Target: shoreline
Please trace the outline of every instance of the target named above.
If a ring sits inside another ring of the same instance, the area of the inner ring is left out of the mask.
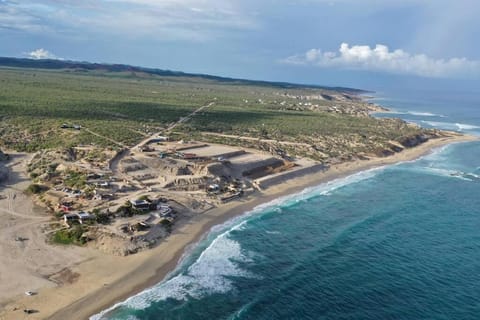
[[[0,313],[0,319],[18,319],[24,306],[40,311],[28,317],[32,319],[86,319],[164,280],[178,265],[186,250],[196,244],[208,234],[214,226],[222,224],[251,210],[260,205],[288,195],[298,193],[309,187],[312,187],[359,172],[386,165],[415,160],[431,152],[435,149],[453,143],[474,141],[479,139],[473,136],[453,135],[452,136],[433,139],[413,148],[407,149],[388,157],[354,161],[332,166],[329,170],[290,180],[269,188],[261,193],[257,193],[247,199],[238,200],[195,216],[189,220],[179,223],[170,236],[153,248],[127,257],[105,256],[98,255],[73,267],[72,271],[81,274],[79,281],[58,287],[41,289],[38,295],[30,297],[19,297],[13,302],[6,304],[4,314]],[[15,306],[20,309],[14,311]]]

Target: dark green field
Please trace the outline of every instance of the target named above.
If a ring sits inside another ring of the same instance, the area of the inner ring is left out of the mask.
[[[378,152],[390,140],[398,140],[424,131],[395,120],[381,120],[368,117],[326,112],[329,106],[355,105],[361,102],[321,101],[311,101],[322,105],[314,110],[301,107],[295,95],[331,94],[336,92],[317,88],[285,88],[273,85],[255,85],[195,77],[162,76],[141,72],[113,72],[101,70],[49,70],[18,68],[0,68],[0,143],[1,147],[23,151],[36,151],[41,149],[90,144],[116,148],[133,145],[149,134],[159,131],[203,105],[214,102],[213,106],[199,113],[188,122],[174,129],[178,137],[191,137],[226,143],[237,144],[256,147],[254,143],[201,135],[202,132],[212,132],[286,141],[308,143],[312,148],[285,148],[292,152],[317,158],[316,153],[332,156],[347,156],[361,151]],[[64,123],[70,125],[82,125],[81,130],[59,128]]]

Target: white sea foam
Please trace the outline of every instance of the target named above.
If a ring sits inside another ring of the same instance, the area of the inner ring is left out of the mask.
[[[401,111],[393,109],[390,109],[390,111],[388,113],[399,115],[411,115],[423,117],[433,117],[446,118],[446,116],[441,114],[437,114],[429,112],[415,111]]]
[[[476,175],[468,173],[463,172],[456,170],[440,168],[430,167],[416,167],[418,168],[409,169],[411,170],[420,172],[426,174],[445,177],[449,178],[462,180],[471,182],[474,181]]]
[[[408,162],[412,162],[411,163],[423,160],[426,160],[430,162],[440,162],[444,160],[447,155],[447,151],[454,145],[458,143],[450,143],[452,144],[443,145],[443,146],[432,149],[430,153],[418,158]]]
[[[349,185],[369,179],[373,177],[386,168],[385,166],[370,169],[353,174],[346,177],[340,178],[312,187],[308,187],[297,193],[277,198],[269,202],[259,205],[238,219],[243,219],[254,214],[271,210],[277,211],[278,208],[292,205],[301,201],[306,201],[320,195],[324,196],[329,195],[334,191]]]
[[[282,233],[278,231],[268,231],[267,229],[266,233],[269,234],[274,234],[277,235]]]
[[[412,111],[408,111],[405,113],[417,116],[432,117],[438,117],[445,118],[446,116],[441,114],[437,114],[428,112]]]
[[[432,173],[436,175],[442,176],[455,178],[464,179],[463,175],[465,173],[454,170],[440,168],[430,167],[425,167],[427,168],[422,168],[424,171]]]
[[[480,128],[479,126],[471,125],[472,124],[456,123],[444,122],[428,121],[422,120],[421,122],[431,126],[433,127],[450,130],[465,131],[475,130]]]
[[[252,302],[251,302],[244,305],[238,310],[233,313],[234,314],[227,318],[230,320],[231,318],[232,320],[237,319],[241,317],[242,313],[248,310],[252,304]]]
[[[458,126],[459,131],[470,130],[472,130],[479,129],[480,127],[478,126],[466,124],[456,123],[457,128]]]
[[[454,130],[458,129],[458,128],[455,123],[441,122],[432,121],[428,121],[422,120],[421,122],[430,126],[445,129]]]
[[[465,175],[466,177],[470,177],[475,179],[480,180],[480,175],[479,175],[472,173],[466,173]]]
[[[386,168],[386,166],[381,166],[356,173],[346,177],[333,180],[318,186],[308,188],[303,191],[311,197],[318,195],[330,195],[332,192],[342,188],[348,185],[354,184],[374,177],[375,176]]]

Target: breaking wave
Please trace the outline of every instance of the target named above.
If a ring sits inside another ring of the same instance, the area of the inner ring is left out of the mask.
[[[396,110],[391,108],[389,112],[388,113],[399,115],[412,115],[422,117],[434,117],[445,118],[448,116],[441,114],[437,114],[429,112],[415,111],[402,111]]]
[[[446,116],[441,114],[437,114],[428,112],[412,111],[407,111],[401,114],[408,114],[417,116],[430,117],[436,117],[445,118]]]
[[[460,123],[439,122],[431,121],[423,121],[425,120],[421,121],[421,122],[430,126],[442,129],[458,131],[466,131],[480,129],[480,127],[475,125]]]
[[[472,179],[468,177],[468,174],[460,171],[453,170],[440,168],[428,167],[424,167],[420,169],[423,171],[423,172],[439,176],[447,177],[452,178],[468,181],[473,181]]]
[[[412,111],[408,111],[407,114],[415,115],[417,116],[434,117],[440,117],[445,118],[446,116],[441,114],[437,114],[426,112],[420,112]]]

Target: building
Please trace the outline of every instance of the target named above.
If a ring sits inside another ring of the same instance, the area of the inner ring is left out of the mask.
[[[207,188],[207,192],[210,193],[218,193],[220,191],[220,187],[219,184],[210,184]]]
[[[158,215],[161,217],[166,217],[171,216],[172,212],[173,214],[173,209],[168,205],[164,204],[160,204],[158,205],[157,206],[157,210],[159,211]]]
[[[93,197],[93,200],[113,200],[114,198],[114,194],[110,193],[103,193],[95,192],[96,190],[95,191],[94,190],[95,194]]]
[[[110,187],[110,183],[107,181],[98,181],[100,182],[96,182],[93,184],[97,187],[102,188],[108,188]]]
[[[58,206],[61,211],[66,212],[67,212],[71,211],[73,206],[73,202],[67,202],[63,201],[65,202],[61,202]]]
[[[169,141],[169,138],[165,136],[158,136],[154,138],[153,138],[148,141],[148,143],[155,143]]]
[[[197,154],[193,153],[189,153],[177,152],[177,154],[176,154],[179,158],[187,160],[192,160],[199,159],[199,156]]]
[[[91,220],[95,220],[95,215],[92,215],[88,213],[81,211],[82,212],[64,214],[63,219],[64,219],[64,223],[69,226],[71,222],[72,223],[77,222],[81,224],[82,224],[86,221]]]
[[[140,146],[139,149],[142,152],[152,152],[156,150],[152,147],[148,145],[142,145],[144,146]]]
[[[139,210],[146,211],[150,210],[150,202],[146,200],[130,200],[130,204],[131,203],[133,208]]]

